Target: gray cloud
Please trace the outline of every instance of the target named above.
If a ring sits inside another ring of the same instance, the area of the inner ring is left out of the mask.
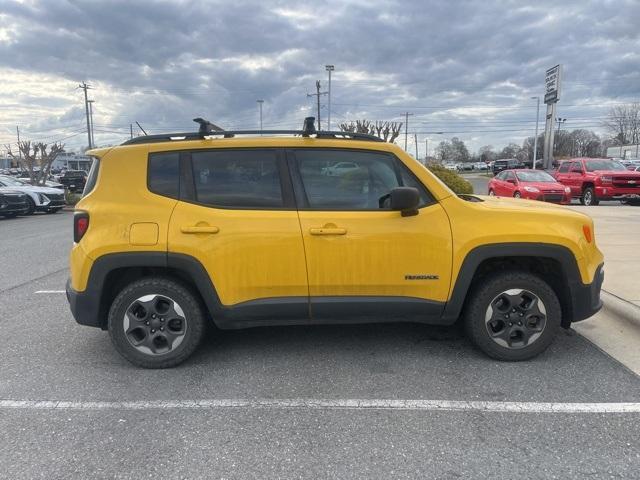
[[[72,89],[83,79],[95,85],[96,125],[102,125],[99,141],[119,141],[131,122],[138,120],[151,130],[191,127],[190,118],[202,114],[228,127],[256,126],[256,98],[265,98],[265,124],[277,127],[296,127],[313,106],[306,96],[318,78],[325,83],[324,63],[336,64],[332,113],[336,122],[364,116],[374,119],[398,119],[402,110],[412,110],[410,132],[446,131],[470,142],[473,149],[487,143],[498,145],[530,135],[535,111],[530,96],[541,94],[544,70],[557,63],[564,64],[566,81],[559,109],[569,120],[567,127],[598,127],[610,104],[637,99],[640,95],[640,36],[637,28],[640,6],[635,0],[610,2],[482,2],[332,1],[301,7],[299,3],[258,1],[218,2],[43,1],[25,4],[0,0],[0,67],[38,79],[42,74],[66,84],[66,93],[47,98],[47,84],[35,97],[28,91],[0,94],[0,127],[21,122],[27,131],[54,126],[61,135],[65,124],[83,121],[80,95]],[[25,116],[32,109],[40,113],[30,120]]]

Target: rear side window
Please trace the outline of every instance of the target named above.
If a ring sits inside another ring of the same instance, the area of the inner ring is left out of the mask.
[[[257,209],[280,208],[284,206],[281,184],[276,152],[272,150],[221,150],[217,151],[191,152],[196,202],[216,207],[237,208],[253,208]]]
[[[97,180],[100,165],[100,161],[98,157],[93,157],[93,159],[83,191],[82,195],[83,197],[90,193],[95,187]]]
[[[174,152],[170,153],[155,153],[150,155],[148,165],[148,187],[150,191],[159,195],[175,198],[179,198],[179,153]]]

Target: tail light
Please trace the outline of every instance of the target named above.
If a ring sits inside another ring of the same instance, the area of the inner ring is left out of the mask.
[[[88,212],[83,211],[79,211],[74,213],[74,242],[77,243],[81,240],[88,229],[89,225],[89,216]]]
[[[591,243],[592,241],[592,232],[590,226],[586,225],[583,225],[583,233],[587,243]]]

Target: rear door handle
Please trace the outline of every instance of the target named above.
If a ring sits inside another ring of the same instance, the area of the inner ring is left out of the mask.
[[[345,235],[348,231],[344,228],[340,228],[334,227],[328,228],[322,227],[324,228],[310,228],[309,231],[311,235]]]
[[[219,232],[219,228],[215,226],[181,226],[181,232],[187,234],[215,234]]]

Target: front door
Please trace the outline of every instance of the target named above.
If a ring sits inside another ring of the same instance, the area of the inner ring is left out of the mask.
[[[392,154],[346,149],[298,149],[288,154],[298,201],[300,222],[306,255],[312,318],[344,317],[423,318],[431,314],[437,315],[447,298],[450,284],[452,240],[448,218],[443,209],[402,162]],[[399,186],[418,187],[422,199],[418,215],[403,217],[400,212],[389,210],[387,197],[392,189]],[[337,175],[332,167],[342,162],[354,163],[356,167]]]
[[[170,253],[182,253],[195,257],[205,268],[213,283],[225,317],[242,322],[260,318],[308,318],[308,291],[305,259],[299,223],[283,152],[276,149],[218,149],[183,152],[183,176],[190,180],[185,182],[171,219],[168,244]]]

